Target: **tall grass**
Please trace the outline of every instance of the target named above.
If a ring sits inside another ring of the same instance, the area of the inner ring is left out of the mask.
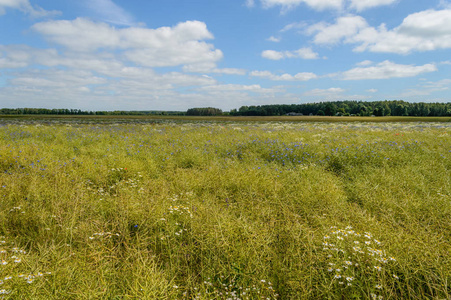
[[[156,124],[120,124],[8,125],[0,127],[0,252],[0,296],[9,299],[446,299],[451,298],[451,172],[451,126],[437,123],[221,123],[217,122],[163,123]]]

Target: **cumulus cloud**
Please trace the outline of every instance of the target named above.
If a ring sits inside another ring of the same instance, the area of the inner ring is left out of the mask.
[[[36,5],[34,6],[30,4],[29,0],[0,0],[0,15],[6,14],[6,9],[15,9],[19,10],[28,15],[34,18],[50,17],[61,14],[61,12],[53,10],[54,11],[48,11]]]
[[[189,21],[178,24],[172,27],[162,27],[155,29],[132,27],[118,29],[105,23],[98,23],[82,18],[78,18],[72,21],[64,20],[43,22],[33,25],[32,29],[41,34],[50,41],[63,46],[71,51],[86,52],[92,52],[100,49],[117,50],[122,50],[124,55],[128,60],[140,65],[154,67],[174,66],[190,64],[208,64],[213,65],[223,57],[222,52],[204,41],[214,37],[208,30],[205,23],[197,21]]]
[[[394,78],[413,77],[419,75],[419,74],[437,71],[437,67],[433,64],[426,64],[421,66],[407,65],[396,64],[390,61],[386,60],[374,66],[366,67],[360,67],[354,68],[336,75],[341,79],[346,80],[353,80],[376,79],[385,79]]]
[[[287,73],[280,75],[276,75],[272,73],[269,71],[252,71],[251,73],[250,71],[250,76],[255,77],[259,77],[275,81],[307,81],[309,80],[319,78],[316,74],[308,72],[304,72],[298,73],[294,75],[288,74]]]
[[[442,10],[427,10],[412,14],[406,17],[400,25],[393,29],[387,29],[386,25],[382,24],[376,28],[369,26],[365,19],[360,16],[347,16],[337,18],[335,24],[330,24],[321,22],[310,26],[305,30],[306,34],[314,36],[312,41],[316,44],[330,45],[342,42],[352,44],[357,44],[353,51],[360,52],[367,51],[374,52],[408,54],[414,51],[430,51],[440,49],[447,49],[451,48],[451,9],[444,9]]]
[[[300,48],[300,49],[293,51],[283,51],[281,52],[273,50],[266,50],[262,52],[261,56],[264,58],[274,60],[278,60],[286,58],[292,58],[313,59],[318,59],[319,57],[318,53],[314,52],[311,48]]]
[[[330,24],[322,22],[312,25],[307,28],[305,32],[309,35],[314,35],[313,42],[316,44],[335,44],[341,41],[345,38],[349,38],[355,36],[360,30],[368,27],[366,20],[360,16],[351,16],[340,17],[336,20],[335,24]]]

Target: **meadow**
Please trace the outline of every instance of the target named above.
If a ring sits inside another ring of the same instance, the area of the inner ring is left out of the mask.
[[[28,122],[13,119],[0,122],[0,296],[4,299],[451,299],[451,124],[435,122],[279,122],[168,120],[118,122],[110,118],[108,122],[34,121]]]

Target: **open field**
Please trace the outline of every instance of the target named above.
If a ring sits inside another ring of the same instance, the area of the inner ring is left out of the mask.
[[[279,121],[267,122],[271,118],[259,118],[257,123],[246,118],[212,119],[205,120],[183,117],[177,120],[103,117],[104,122],[87,118],[37,119],[3,119],[0,123],[0,225],[1,292],[5,299],[450,299],[451,292],[451,123],[445,122],[375,122],[385,118],[371,118],[371,122],[344,122],[348,118],[341,117],[335,122],[296,122],[315,117],[282,117]]]
[[[140,121],[145,122],[156,122],[161,121],[165,122],[171,120],[176,122],[187,121],[239,122],[305,122],[369,122],[373,123],[398,122],[451,122],[451,117],[401,117],[397,116],[379,117],[359,117],[355,116],[351,117],[341,116],[342,117],[319,116],[209,116],[163,116],[149,115],[145,116],[139,115],[125,115],[121,116],[107,115],[16,115],[0,115],[0,120],[15,120],[19,122],[47,122],[51,123],[72,122],[89,122],[93,123],[100,122],[134,122]]]

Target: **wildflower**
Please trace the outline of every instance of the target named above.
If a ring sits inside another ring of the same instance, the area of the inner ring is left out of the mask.
[[[399,279],[399,277],[397,275],[393,274],[393,276],[395,279]]]
[[[354,277],[346,277],[346,280],[349,282],[354,280]]]
[[[341,275],[338,275],[338,274],[333,277],[336,279],[340,279],[341,277]]]
[[[345,261],[345,264],[348,265],[352,265],[352,262],[350,261]]]
[[[328,272],[332,272],[333,270],[333,268],[328,268]]]
[[[340,240],[344,240],[343,237],[339,236],[336,237]]]
[[[382,269],[380,266],[374,266],[375,269],[380,272]]]
[[[378,284],[374,287],[378,289],[382,289],[382,285]]]

